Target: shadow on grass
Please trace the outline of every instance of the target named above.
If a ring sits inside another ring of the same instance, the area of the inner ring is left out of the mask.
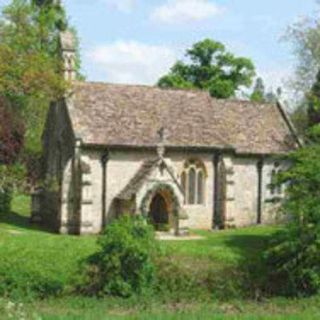
[[[269,234],[253,235],[247,234],[231,235],[226,239],[225,244],[233,250],[239,254],[244,262],[249,262],[253,260],[259,259],[266,248],[267,248],[268,244],[272,238],[273,234],[271,233]]]
[[[34,223],[31,222],[30,216],[26,216],[12,211],[12,212],[5,214],[1,214],[0,217],[0,223],[3,223],[8,225],[14,228],[29,230],[40,231],[48,233],[54,233],[52,229],[50,229],[42,225]]]
[[[244,234],[240,235],[233,235],[228,238],[225,243],[234,251],[238,253],[240,257],[238,268],[244,273],[243,284],[244,289],[249,295],[249,297],[258,300],[266,294],[266,285],[268,277],[268,268],[264,258],[264,254],[266,251],[274,234],[272,232],[267,234],[249,235]]]

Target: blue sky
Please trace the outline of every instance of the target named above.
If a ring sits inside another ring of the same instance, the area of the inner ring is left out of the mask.
[[[81,42],[81,48],[84,72],[89,80],[125,83],[154,84],[159,77],[167,72],[176,59],[182,58],[185,50],[195,42],[208,37],[222,42],[235,54],[249,57],[254,61],[258,72],[265,80],[268,87],[275,87],[290,76],[294,67],[294,60],[289,46],[279,40],[285,31],[287,26],[301,17],[312,14],[317,8],[316,0],[132,0],[64,0],[71,23],[77,28]]]

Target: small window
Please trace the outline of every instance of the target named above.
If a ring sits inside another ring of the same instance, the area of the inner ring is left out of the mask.
[[[204,192],[203,187],[203,182],[204,180],[203,173],[202,171],[198,171],[197,188],[197,204],[203,204],[204,202],[203,196]]]
[[[274,183],[275,183],[276,174],[276,170],[274,168],[271,173],[270,189],[270,191],[271,195],[275,195],[276,191],[276,187]]]
[[[185,198],[186,198],[187,182],[186,172],[182,172],[181,177],[181,186],[185,194]],[[186,203],[186,200],[185,201]]]
[[[283,192],[283,185],[277,183],[277,176],[283,171],[279,168],[279,164],[277,163],[274,164],[274,168],[271,172],[270,190],[270,194],[273,196],[281,196]]]

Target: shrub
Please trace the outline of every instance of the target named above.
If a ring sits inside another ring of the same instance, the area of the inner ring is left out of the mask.
[[[98,240],[98,244],[100,249],[96,254],[90,257],[87,266],[86,271],[87,281],[86,286],[90,293],[101,294],[107,294],[126,297],[136,294],[140,294],[150,288],[155,278],[155,268],[153,259],[157,250],[157,246],[153,229],[142,217],[123,216],[106,227],[105,231]]]
[[[286,200],[283,204],[282,211],[290,217],[289,221],[285,229],[276,236],[270,248],[266,253],[266,262],[270,269],[268,283],[273,284],[270,290],[283,294],[290,295],[309,295],[318,293],[320,289],[320,197],[319,189],[320,183],[320,146],[317,144],[312,144],[293,153],[290,157],[292,165],[288,171],[281,174],[278,179],[279,183],[288,183]]]

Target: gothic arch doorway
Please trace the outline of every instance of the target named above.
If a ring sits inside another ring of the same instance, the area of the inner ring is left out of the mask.
[[[167,204],[165,198],[160,193],[156,193],[151,202],[150,207],[149,216],[150,222],[157,228],[155,229],[160,229],[161,227],[169,224],[169,213]]]
[[[173,229],[175,233],[178,233],[179,227],[179,215],[181,208],[180,204],[181,202],[173,187],[167,184],[158,183],[152,188],[148,190],[142,199],[139,207],[142,214],[148,221],[154,225],[157,230],[162,231],[168,231]],[[159,230],[163,228],[164,226],[164,230]],[[155,224],[160,223],[157,225]]]

